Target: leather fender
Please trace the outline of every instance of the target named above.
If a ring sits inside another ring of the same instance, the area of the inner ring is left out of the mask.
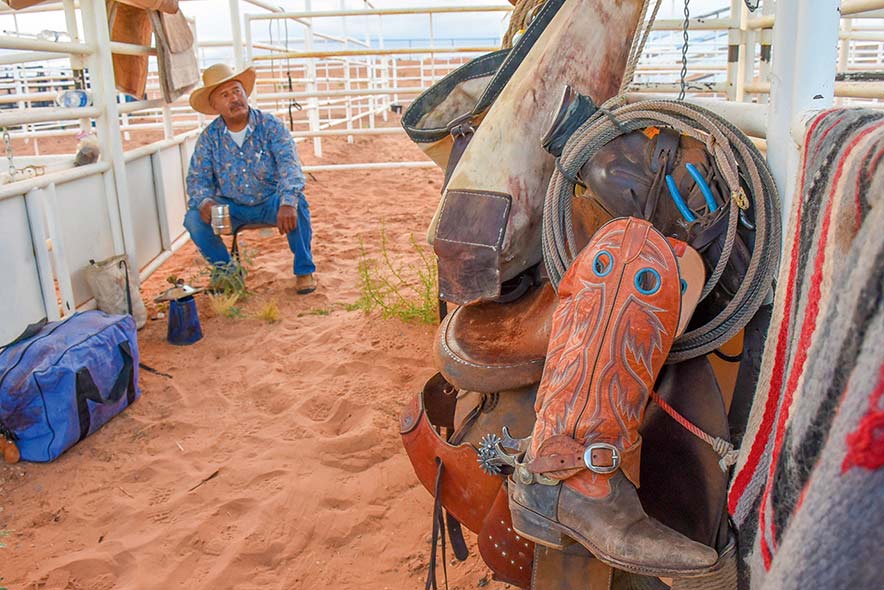
[[[485,474],[477,461],[477,450],[470,444],[451,445],[439,435],[428,417],[427,406],[457,395],[457,391],[438,374],[427,382],[422,392],[407,405],[400,421],[400,430],[405,448],[419,481],[432,495],[439,461],[445,465],[441,488],[442,504],[456,519],[473,532],[481,531],[485,518],[496,498],[503,481],[501,477]],[[451,404],[452,418],[455,404]]]

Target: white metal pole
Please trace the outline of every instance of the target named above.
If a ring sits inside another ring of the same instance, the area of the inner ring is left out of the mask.
[[[853,28],[853,19],[849,18],[844,18],[841,23],[843,36],[840,42],[838,65],[838,73],[847,73],[848,71],[850,43],[851,45],[850,34]]]
[[[431,49],[436,47],[435,40],[434,27],[433,14],[431,13],[428,15],[429,19],[429,45]],[[430,84],[435,83],[436,67],[436,54],[434,53],[430,55],[431,63],[431,73]]]
[[[760,46],[759,51],[759,81],[764,82],[769,81],[771,71],[772,29],[763,29],[759,31]],[[774,16],[775,0],[764,0],[762,7],[762,17]],[[758,103],[765,104],[769,102],[769,95],[763,94],[758,96]]]
[[[74,0],[64,0],[64,11],[67,31],[70,37],[71,41],[77,43],[81,42],[76,16],[76,8]],[[70,54],[70,61],[71,67],[75,76],[77,71],[82,72],[85,66],[83,58],[80,55]],[[91,130],[91,121],[85,118],[80,120],[80,130],[85,133]]]
[[[92,1],[81,4],[85,36],[88,42],[95,44],[98,50],[88,56],[88,60],[93,88],[93,104],[99,111],[97,118],[98,137],[103,156],[112,163],[113,191],[109,197],[109,204],[112,200],[116,207],[110,207],[111,226],[120,226],[124,251],[132,261],[137,260],[136,245],[125,164],[122,157],[124,151],[121,138],[111,55],[106,6],[103,1]]]
[[[243,59],[243,50],[242,29],[240,13],[239,0],[229,0],[230,20],[232,33],[234,60],[236,71],[242,70],[244,64]]]
[[[731,0],[731,24],[728,31],[728,63],[727,67],[728,87],[728,100],[742,102],[744,98],[744,92],[743,88],[746,74],[749,50],[747,42],[747,32],[746,28],[747,10],[743,0]]]
[[[246,62],[248,65],[252,65],[253,59],[253,44],[251,26],[251,17],[248,13],[244,15],[245,40]]]
[[[345,57],[343,61],[344,65],[344,82],[345,90],[350,91],[352,87],[350,68],[350,59]],[[352,130],[352,98],[348,96],[346,99],[345,109],[346,129]],[[347,18],[345,15],[342,20],[343,49],[348,49],[349,43],[348,39],[349,33],[347,23]],[[340,0],[340,8],[342,11],[346,10],[346,0]],[[347,135],[347,143],[352,144],[354,140],[353,135]]]
[[[47,188],[43,191],[46,198],[46,220],[52,245],[52,254],[56,272],[56,278],[62,301],[62,315],[65,317],[75,312],[76,307],[71,280],[70,269],[68,263],[64,241],[57,215],[58,209],[56,187],[55,183],[50,183]]]
[[[385,57],[381,57],[379,61],[379,68],[380,78],[379,83],[380,87],[389,88],[389,79],[387,75],[389,58]],[[378,39],[379,49],[384,51],[384,39],[383,16],[378,14]],[[382,115],[384,122],[388,121],[389,101],[389,96],[382,96],[378,99],[383,107]]]
[[[376,70],[375,72],[376,57],[372,56],[369,56],[366,63],[367,73],[367,87],[370,93],[376,86],[375,79]],[[369,128],[371,129],[375,128],[375,113],[376,109],[375,102],[375,96],[370,94],[368,98],[369,120]],[[371,48],[371,38],[369,30],[366,30],[365,41],[367,46]]]
[[[33,188],[27,192],[24,198],[27,211],[32,242],[40,284],[40,288],[47,319],[54,321],[61,319],[57,302],[53,273],[48,251],[44,223],[45,215],[41,196],[41,189]]]
[[[802,119],[811,111],[825,108],[833,104],[835,75],[838,55],[837,47],[840,17],[838,0],[816,0],[812,7],[803,0],[777,0],[773,41],[773,54],[768,133],[768,160],[781,195],[784,227],[787,222],[796,186],[800,156],[798,138],[793,136],[793,128],[801,126]]]
[[[150,164],[152,172],[159,231],[163,250],[169,250],[172,242],[168,225],[168,217],[165,186],[163,178],[162,161],[162,154],[160,150],[150,155]]]
[[[315,98],[310,98],[308,105],[308,120],[311,131],[319,131],[320,127],[319,122],[319,101]],[[316,59],[312,57],[307,59],[306,76],[306,88],[308,92],[316,93]],[[304,40],[305,44],[305,50],[309,52],[313,50],[314,33],[313,30],[313,20],[311,19],[306,27]],[[318,158],[322,158],[322,146],[320,137],[314,137],[313,141],[314,155]],[[312,9],[312,0],[305,0],[305,11],[309,13]]]

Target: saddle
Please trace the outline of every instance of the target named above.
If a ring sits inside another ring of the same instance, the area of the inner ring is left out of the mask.
[[[559,8],[486,114],[474,132],[459,161],[452,171],[429,233],[439,260],[439,280],[441,297],[447,301],[462,304],[495,299],[501,294],[501,284],[537,264],[541,259],[539,218],[545,193],[555,162],[540,146],[549,114],[556,106],[562,86],[569,84],[598,102],[605,101],[618,91],[642,6],[641,0],[626,0],[616,3],[599,0],[571,0]],[[549,0],[538,13],[538,19],[543,18],[561,2]],[[515,52],[526,40],[524,36],[514,47]]]
[[[420,97],[402,120],[408,132],[447,174],[443,196],[429,231],[439,262],[440,298],[461,305],[442,320],[433,345],[437,373],[405,410],[400,426],[404,444],[419,480],[435,498],[432,564],[438,541],[448,537],[458,559],[467,552],[457,522],[478,533],[479,551],[497,579],[531,589],[662,588],[658,580],[608,565],[581,546],[548,542],[554,536],[511,512],[520,462],[526,458],[539,409],[537,399],[558,300],[541,259],[540,218],[546,186],[571,135],[619,86],[628,45],[638,19],[640,2],[610,5],[599,0],[547,1],[515,48],[474,60]],[[660,126],[627,133],[604,146],[580,169],[569,209],[576,255],[607,221],[627,217],[650,221],[675,258],[680,289],[675,336],[719,313],[727,305],[745,275],[753,242],[750,207],[717,287],[697,305],[707,277],[718,265],[732,205],[727,186],[704,143]],[[636,423],[644,451],[633,476],[640,508],[658,523],[719,553],[716,573],[727,569],[734,547],[724,502],[729,470],[722,451],[742,426],[728,421],[735,388],[740,391],[734,421],[745,420],[744,401],[755,379],[741,369],[753,369],[761,346],[753,336],[741,360],[743,337],[739,335],[718,353],[663,365],[653,382],[652,400]],[[649,336],[638,348],[657,346]],[[573,84],[562,102],[560,87]],[[552,113],[553,124],[548,132],[544,123]]]
[[[451,383],[462,389],[490,393],[526,387],[538,383],[543,370],[552,314],[555,306],[555,293],[547,280],[539,285],[529,287],[529,291],[514,301],[505,303],[487,302],[459,307],[445,317],[438,330],[434,344],[434,353],[438,370]]]

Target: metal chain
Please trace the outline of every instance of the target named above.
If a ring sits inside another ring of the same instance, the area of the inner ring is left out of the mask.
[[[3,129],[3,140],[5,145],[6,155],[8,159],[8,172],[10,181],[14,181],[17,171],[14,162],[14,157],[11,139],[11,135],[5,127]]]
[[[690,18],[689,3],[690,0],[685,0],[684,5],[683,39],[682,54],[682,67],[680,75],[680,90],[678,98],[679,101],[683,101],[685,97],[686,91],[687,61],[687,55],[689,44],[689,22]]]

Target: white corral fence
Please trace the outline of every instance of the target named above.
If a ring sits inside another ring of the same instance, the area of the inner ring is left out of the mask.
[[[13,157],[16,167],[39,166],[0,185],[0,242],[5,280],[0,286],[0,342],[7,341],[41,316],[56,320],[92,303],[82,274],[89,261],[127,252],[145,278],[187,240],[182,224],[186,204],[184,178],[197,133],[207,121],[190,110],[184,98],[168,106],[159,97],[159,81],[151,75],[146,96],[129,103],[114,91],[111,53],[155,55],[155,48],[109,42],[105,0],[67,0],[14,13],[64,13],[66,28],[60,35],[6,30],[0,37],[0,130],[9,130],[10,140],[28,140],[37,155]],[[297,1],[298,10],[285,10],[265,0],[190,0],[182,8],[209,2],[215,11],[229,13],[230,39],[213,39],[201,22],[194,22],[202,66],[219,61],[254,65],[260,76],[253,103],[288,120],[296,141],[312,140],[314,153],[321,157],[323,137],[402,133],[398,126],[387,120],[392,106],[404,107],[421,91],[465,61],[499,46],[499,38],[451,40],[436,34],[442,20],[460,19],[466,28],[478,13],[498,17],[502,33],[510,6],[502,0],[482,5],[375,8],[369,0],[341,0],[335,10],[314,11],[310,0]],[[723,0],[721,10],[693,16],[689,24],[688,98],[718,111],[751,135],[766,152],[785,201],[789,202],[797,168],[803,118],[814,111],[839,103],[878,107],[884,95],[884,80],[871,74],[884,69],[884,0],[765,0],[760,10],[750,14],[742,0]],[[683,20],[660,18],[646,48],[630,96],[634,100],[678,92]],[[97,132],[103,157],[99,163],[73,169],[70,156],[42,155],[41,138],[65,137],[89,128]],[[73,109],[50,106],[59,90],[76,86],[81,71],[91,93],[92,106]],[[390,167],[430,167],[429,161],[388,162],[380,161],[352,164],[328,162],[307,170],[365,170]],[[160,142],[125,152],[123,140],[143,131],[163,132]],[[424,21],[406,38],[390,36],[391,19],[419,17]],[[13,14],[0,5],[0,16]],[[336,23],[332,33],[323,23]]]

